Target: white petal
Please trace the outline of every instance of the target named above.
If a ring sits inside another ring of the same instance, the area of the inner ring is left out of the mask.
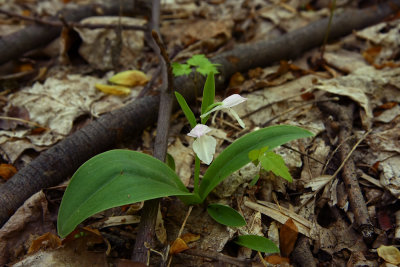
[[[199,159],[208,165],[212,162],[213,156],[215,152],[216,145],[216,141],[213,137],[205,135],[198,138],[194,141],[193,145],[193,149]]]
[[[187,135],[193,137],[198,138],[205,135],[212,130],[206,125],[201,124],[197,124]]]
[[[237,94],[234,94],[226,98],[222,101],[223,105],[221,105],[225,108],[229,108],[237,105],[247,100],[247,98],[245,98]]]
[[[237,111],[232,110],[234,109],[229,109],[230,112],[233,117],[238,121],[239,125],[243,128],[245,128],[245,124],[244,123],[236,112]]]

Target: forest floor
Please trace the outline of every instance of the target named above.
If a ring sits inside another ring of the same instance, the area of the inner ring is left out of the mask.
[[[237,209],[244,217],[248,225],[241,227],[229,227],[218,224],[208,215],[205,204],[195,206],[184,223],[189,208],[174,196],[162,199],[156,222],[156,239],[149,254],[150,266],[333,266],[399,266],[400,262],[400,123],[400,21],[397,13],[365,28],[352,31],[326,43],[320,42],[292,58],[271,55],[273,62],[263,62],[261,66],[242,67],[217,85],[216,102],[234,94],[239,94],[248,100],[234,108],[246,125],[243,130],[229,112],[220,111],[210,118],[211,135],[217,140],[216,156],[239,137],[264,127],[283,124],[299,126],[312,132],[315,136],[294,141],[273,150],[282,156],[293,178],[291,183],[269,172],[261,172],[257,183],[252,182],[260,169],[252,164],[247,165],[224,180],[208,197],[207,203],[223,203]],[[63,30],[52,43],[31,49],[0,66],[0,192],[44,153],[103,117],[147,96],[155,96],[166,81],[160,78],[160,58],[152,49],[146,29],[107,28],[104,24],[115,25],[146,26],[150,17],[137,15],[122,17],[115,15],[90,17],[74,25],[60,19]],[[57,234],[57,216],[60,203],[70,177],[77,170],[70,167],[68,158],[63,169],[62,160],[29,179],[35,179],[8,194],[17,195],[32,184],[39,184],[37,190],[22,199],[25,203],[16,210],[5,214],[9,220],[0,224],[0,266],[144,266],[130,261],[138,229],[143,203],[115,207],[92,216],[79,225],[78,229],[62,240]],[[161,2],[159,31],[172,62],[183,63],[194,55],[202,54],[211,60],[244,44],[254,56],[257,42],[271,42],[330,16],[332,11],[335,17],[346,11],[374,7],[375,2],[361,1],[289,0],[285,1],[233,0],[186,1],[168,0]],[[41,25],[67,6],[78,10],[84,5],[93,5],[92,1],[75,0],[13,1],[0,5],[0,31],[2,38],[36,23]],[[187,135],[191,129],[182,111],[174,111],[171,116],[168,138],[168,152],[174,159],[176,172],[189,190],[193,190],[194,153],[192,147],[194,139]],[[106,143],[91,144],[100,152],[114,148],[127,148],[153,155],[155,124],[151,123],[137,133]],[[107,84],[110,77],[123,70],[139,70],[148,77],[148,82],[121,91],[119,87],[100,91],[98,84]],[[280,248],[281,254],[258,253],[234,243],[236,237],[244,234],[260,235],[269,238]],[[169,254],[170,247],[179,250],[174,242],[179,236],[186,241],[180,253]],[[50,177],[60,172],[63,182],[49,180],[39,183],[39,176]],[[197,116],[200,111],[200,94],[190,105]],[[84,163],[79,155],[86,147],[76,147],[77,166]],[[200,170],[201,178],[208,166],[202,163]],[[141,115],[145,118],[155,117],[152,111]],[[83,23],[94,24],[94,28],[81,27]],[[230,57],[233,65],[243,64]],[[248,62],[263,60],[248,58]],[[260,57],[267,52],[259,50]],[[330,35],[327,27],[323,33]]]

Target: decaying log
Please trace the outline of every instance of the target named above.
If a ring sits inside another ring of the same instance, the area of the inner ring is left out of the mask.
[[[157,115],[159,96],[148,96],[140,99],[122,108],[104,115],[84,128],[76,132],[48,150],[44,152],[27,166],[19,171],[16,175],[0,187],[0,225],[1,227],[21,204],[34,193],[46,187],[57,185],[68,177],[84,162],[95,155],[113,147],[117,141],[124,137],[138,135],[147,127],[155,123]],[[266,66],[278,60],[295,58],[305,51],[322,44],[329,19],[324,19],[275,39],[246,45],[239,46],[231,51],[222,54],[212,59],[213,62],[221,64],[220,68],[221,74],[217,76],[216,83],[217,88],[221,89],[229,77],[236,72],[242,72],[252,68]],[[331,39],[348,34],[355,30],[377,23],[400,8],[400,0],[394,0],[382,4],[378,7],[374,7],[363,10],[348,11],[335,15],[332,24],[330,35]],[[193,103],[195,99],[195,92],[201,92],[204,78],[194,79],[194,74],[183,77],[179,77],[174,80],[175,88],[182,93],[189,103]],[[20,50],[20,55],[24,52]]]

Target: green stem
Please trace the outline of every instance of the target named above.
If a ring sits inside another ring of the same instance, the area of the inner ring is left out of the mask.
[[[200,166],[200,159],[199,159],[196,154],[195,158],[195,162],[194,179],[194,193],[197,194],[198,194],[199,188],[199,182]]]

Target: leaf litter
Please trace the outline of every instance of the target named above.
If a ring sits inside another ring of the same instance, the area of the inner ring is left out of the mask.
[[[247,229],[226,228],[213,222],[201,207],[196,207],[189,218],[183,233],[199,235],[200,239],[188,244],[188,247],[231,254],[232,238],[243,232],[266,236],[277,242],[288,255],[292,245],[278,240],[295,238],[285,238],[285,223],[293,222],[291,228],[313,240],[315,262],[322,263],[331,261],[340,265],[366,262],[365,258],[371,259],[371,250],[375,250],[373,260],[376,264],[380,258],[390,264],[398,253],[391,247],[385,251],[383,245],[394,244],[393,229],[377,229],[377,236],[385,236],[368,248],[351,225],[354,221],[354,214],[348,204],[348,198],[339,176],[327,184],[333,171],[327,162],[337,161],[328,142],[338,147],[334,132],[326,134],[326,122],[334,122],[314,105],[325,96],[338,96],[350,98],[360,106],[357,139],[367,130],[372,129],[362,146],[357,147],[354,154],[359,170],[376,181],[363,188],[368,198],[370,192],[374,192],[374,200],[367,204],[372,216],[389,204],[388,219],[395,221],[400,187],[399,183],[400,171],[398,133],[399,101],[399,69],[395,63],[398,46],[398,20],[392,20],[357,32],[326,48],[325,63],[336,71],[311,71],[307,62],[312,54],[319,54],[316,48],[299,59],[273,66],[242,74],[243,82],[232,84],[231,90],[239,90],[249,100],[236,110],[251,130],[266,123],[271,124],[289,123],[309,129],[317,135],[316,139],[288,144],[290,148],[280,148],[275,151],[283,156],[294,179],[292,185],[269,173],[261,175],[260,182],[253,187],[248,185],[258,170],[248,166],[234,174],[216,190],[211,199],[239,208],[251,226]],[[302,26],[329,14],[327,7],[316,11],[300,11],[300,2],[276,3],[269,5],[259,1],[234,3],[222,0],[220,4],[201,2],[198,7],[192,0],[182,4],[167,0],[162,13],[162,29],[168,49],[178,60],[205,53],[211,56],[232,46],[232,40],[247,42],[264,39],[266,34],[273,37]],[[72,74],[62,71],[57,76],[49,77],[42,83],[38,82],[9,95],[4,114],[14,107],[24,108],[29,115],[26,119],[49,129],[36,136],[26,124],[0,131],[0,143],[3,158],[12,164],[31,148],[39,152],[61,140],[73,130],[74,120],[83,115],[93,119],[134,99],[139,91],[133,90],[127,97],[108,96],[95,89],[95,83],[105,83],[112,73],[99,77],[86,74]],[[0,244],[6,253],[1,260],[5,263],[21,258],[32,243],[27,234],[38,236],[56,231],[50,223],[54,218],[46,218],[46,200],[41,192],[33,203],[24,206],[12,218],[13,230],[9,223],[0,230]],[[86,41],[93,31],[79,31],[84,43],[79,51],[93,70],[113,68],[110,47],[97,47],[107,43],[100,35],[115,35],[110,29]],[[170,146],[178,171],[190,187],[192,154],[185,136],[177,136]],[[168,242],[175,240],[183,217],[184,208],[175,200],[164,200],[162,211]],[[230,127],[236,122],[221,112],[213,119],[215,128],[225,129],[225,136],[218,132],[220,144],[229,143],[236,130]],[[135,53],[127,52],[120,63],[126,66],[140,61],[151,61],[143,51],[143,36],[138,35],[133,39]],[[77,256],[56,248],[54,258],[63,255],[72,259]],[[174,256],[176,263],[190,261],[183,252]],[[94,254],[86,251],[79,258],[95,261]],[[377,113],[384,103],[395,102],[392,107]],[[41,229],[29,229],[25,219],[30,218],[31,226],[39,224]],[[190,259],[193,265],[203,264],[205,259]],[[130,229],[129,226],[119,226],[119,235]],[[51,251],[46,247],[44,251],[36,252],[36,257]],[[279,72],[283,65],[291,66],[286,72]],[[101,233],[109,235],[114,224]],[[300,196],[305,195],[309,201],[301,203]],[[333,213],[328,219],[322,218],[325,213]],[[37,12],[41,13],[47,7],[43,4]],[[10,235],[19,231],[18,235],[10,239]],[[377,162],[377,172],[371,171]],[[241,254],[251,257],[251,251]],[[98,258],[100,266],[105,258]],[[374,186],[378,182],[385,188]],[[152,64],[145,62],[143,66],[148,67]],[[131,48],[126,42],[122,47]],[[348,49],[351,45],[360,49]],[[320,189],[320,194],[313,194]]]

